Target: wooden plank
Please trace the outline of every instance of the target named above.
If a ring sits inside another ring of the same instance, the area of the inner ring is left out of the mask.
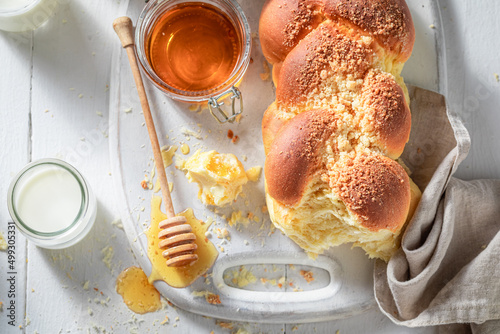
[[[30,161],[30,109],[31,97],[30,90],[32,58],[32,37],[31,32],[22,34],[0,33],[0,58],[2,62],[0,69],[0,78],[9,78],[0,80],[0,137],[1,149],[0,180],[0,231],[10,244],[9,250],[0,252],[0,300],[3,304],[3,310],[0,325],[3,333],[20,333],[19,326],[24,327],[25,300],[26,290],[26,238],[18,231],[13,228],[13,224],[7,208],[7,191],[12,178]],[[12,263],[8,261],[16,258]]]
[[[140,318],[132,318],[114,287],[114,281],[123,266],[133,265],[134,260],[127,247],[123,232],[110,224],[116,218],[112,211],[114,202],[109,165],[109,155],[107,137],[107,121],[109,70],[112,44],[115,40],[111,24],[120,9],[119,1],[68,1],[47,24],[35,32],[34,52],[32,117],[33,129],[33,159],[52,157],[63,159],[73,165],[86,177],[98,200],[98,216],[94,227],[81,243],[65,250],[46,250],[28,244],[28,253],[31,260],[28,271],[27,288],[28,292],[26,314],[31,320],[29,332],[50,333],[60,331],[113,330],[124,331],[137,325]],[[104,261],[107,255],[110,261]]]

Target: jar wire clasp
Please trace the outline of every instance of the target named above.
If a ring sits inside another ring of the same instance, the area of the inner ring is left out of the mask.
[[[234,85],[230,89],[224,92],[217,96],[209,98],[208,103],[209,108],[212,115],[219,123],[234,122],[237,116],[243,112],[243,106],[242,95],[240,91]],[[227,94],[231,94],[230,98],[232,102],[232,113],[229,115],[221,108],[225,103],[219,100],[226,96]],[[240,102],[240,106],[237,112],[235,106],[237,98]],[[217,109],[217,113],[213,110]]]

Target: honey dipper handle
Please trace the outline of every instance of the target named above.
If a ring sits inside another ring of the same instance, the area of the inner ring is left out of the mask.
[[[114,20],[113,27],[127,53],[134,78],[140,101],[151,143],[157,172],[161,187],[163,200],[168,218],[173,218],[175,214],[168,185],[168,181],[163,162],[161,151],[156,132],[146,93],[138,65],[134,50],[134,46],[133,23],[129,17],[121,17]]]

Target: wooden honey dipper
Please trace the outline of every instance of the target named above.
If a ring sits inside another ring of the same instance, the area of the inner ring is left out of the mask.
[[[155,128],[146,93],[140,72],[135,54],[134,47],[133,23],[129,17],[121,17],[114,20],[113,27],[119,38],[123,47],[127,52],[128,57],[135,82],[152,146],[158,178],[160,182],[163,200],[166,209],[167,219],[159,223],[159,227],[163,230],[158,235],[161,240],[159,244],[159,248],[165,248],[163,255],[167,260],[166,262],[167,266],[178,267],[191,264],[199,258],[194,252],[198,248],[195,242],[196,236],[192,231],[192,227],[187,223],[187,219],[182,216],[175,216],[175,212],[173,206],[160,148]]]

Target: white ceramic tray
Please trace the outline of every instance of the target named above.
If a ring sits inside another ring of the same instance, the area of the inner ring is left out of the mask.
[[[174,289],[162,282],[155,283],[160,292],[173,303],[182,308],[199,314],[232,320],[273,323],[312,322],[346,317],[363,311],[374,306],[372,270],[373,264],[360,249],[352,249],[347,245],[331,249],[315,261],[310,260],[299,247],[277,231],[269,235],[271,225],[268,215],[261,212],[260,208],[265,205],[263,175],[258,183],[250,183],[244,187],[245,198],[240,198],[234,205],[214,212],[214,208],[207,208],[197,199],[198,185],[188,183],[184,174],[171,166],[166,169],[169,180],[175,184],[172,196],[176,212],[192,207],[198,219],[212,217],[215,221],[211,228],[227,228],[232,239],[222,245],[214,232],[212,240],[217,247],[224,247],[208,279],[201,278],[188,288]],[[153,165],[152,156],[146,127],[141,125],[144,121],[127,58],[117,41],[113,57],[111,81],[109,131],[112,172],[121,216],[125,231],[139,263],[148,275],[152,267],[146,255],[147,241],[144,232],[150,221],[150,202],[153,192],[143,190],[140,184],[146,174],[150,176]],[[265,164],[260,125],[263,112],[274,99],[273,82],[260,80],[264,59],[261,52],[257,34],[254,33],[252,55],[253,61],[239,88],[243,92],[244,112],[240,123],[219,125],[206,109],[200,113],[189,111],[188,105],[170,100],[146,81],[146,87],[154,115],[161,145],[189,144],[192,154],[198,149],[205,151],[214,149],[222,153],[233,153],[242,161],[246,169]],[[417,32],[416,44],[411,58],[406,65],[403,73],[407,83],[442,92],[446,92],[446,83],[439,79],[444,78],[444,42],[438,4],[433,0],[408,1]],[[243,288],[232,285],[224,276],[225,271],[243,265],[253,272],[258,281]],[[224,218],[236,210],[257,215],[262,220],[237,229],[229,226]],[[259,16],[263,1],[240,1],[253,32],[257,33]],[[210,305],[202,298],[194,296],[193,291],[207,290],[220,295],[221,305]],[[144,4],[140,1],[130,2],[127,15],[136,20]],[[281,287],[260,281],[262,277],[270,279],[285,278],[287,283]],[[299,274],[300,269],[312,271],[315,279],[308,284]],[[240,137],[239,142],[234,145],[227,137],[228,128]],[[200,137],[186,135],[186,129],[198,133]]]

